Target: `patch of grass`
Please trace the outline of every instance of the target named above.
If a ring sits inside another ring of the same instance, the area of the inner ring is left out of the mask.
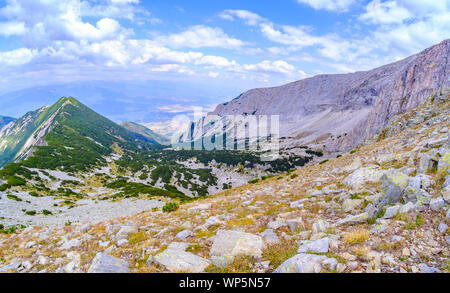
[[[224,268],[218,267],[214,265],[210,265],[205,271],[209,273],[252,273],[253,271],[253,265],[256,261],[254,257],[242,255],[237,255],[239,256],[235,256],[233,260],[228,266]]]
[[[278,244],[272,245],[267,247],[263,252],[263,259],[271,262],[271,266],[275,268],[282,264],[283,262],[297,254],[297,245],[295,241],[286,241]]]
[[[298,177],[298,174],[293,174],[289,177],[292,179],[294,179]]]
[[[416,219],[414,221],[410,220],[408,220],[404,227],[404,229],[409,230],[415,229],[425,224],[425,221],[419,213],[416,217]]]
[[[36,215],[36,211],[32,210],[28,211],[26,211],[25,214],[28,215],[32,216]]]
[[[250,184],[254,184],[260,181],[259,180],[259,179],[254,179],[247,182]]]
[[[249,218],[241,218],[243,219],[235,220],[231,220],[227,221],[227,225],[230,227],[233,227],[238,226],[236,227],[244,226],[248,226],[253,224],[254,222],[254,220]]]
[[[144,230],[139,232],[131,233],[130,234],[128,238],[128,242],[133,245],[144,241],[148,239],[148,237]]]
[[[348,244],[349,245],[354,245],[356,244],[365,242],[369,237],[370,236],[370,232],[364,229],[356,229],[358,230],[351,231],[344,234],[343,237],[344,243]]]

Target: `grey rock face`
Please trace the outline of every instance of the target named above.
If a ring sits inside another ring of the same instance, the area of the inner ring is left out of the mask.
[[[110,256],[101,252],[96,255],[89,268],[88,273],[132,273],[128,266],[128,263],[124,260]]]
[[[313,145],[316,139],[320,139],[320,146],[325,145],[325,151],[348,151],[376,133],[393,117],[399,113],[403,113],[420,105],[430,94],[444,87],[450,86],[449,70],[450,64],[447,60],[450,54],[450,40],[446,40],[441,43],[403,60],[368,71],[347,74],[325,75],[316,76],[277,87],[253,89],[242,94],[233,100],[218,106],[211,114],[223,117],[227,115],[280,115],[280,136],[289,138],[282,141],[282,146],[294,143]],[[208,137],[215,129],[211,129],[201,132],[197,123],[195,127],[196,138],[201,136]]]

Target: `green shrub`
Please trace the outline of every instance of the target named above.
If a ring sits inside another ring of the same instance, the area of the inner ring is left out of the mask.
[[[33,191],[29,193],[29,195],[35,197],[39,197],[39,194],[37,192]]]
[[[168,203],[167,203],[163,206],[162,210],[167,213],[171,212],[176,211],[179,207],[178,203],[174,202],[170,202]]]
[[[254,184],[258,182],[259,180],[260,179],[256,179],[248,181],[249,184]]]
[[[324,164],[328,162],[330,160],[324,160],[319,163],[320,164]]]
[[[17,201],[22,201],[22,199],[18,197],[17,196],[12,194],[8,194],[7,197],[9,199]]]
[[[42,212],[43,215],[47,216],[48,215],[52,215],[52,212],[48,210],[45,210],[45,208]]]
[[[20,186],[25,185],[26,181],[23,178],[15,176],[8,176],[7,179],[7,183],[12,186]]]
[[[298,174],[293,174],[289,177],[292,179],[294,179],[298,177]]]
[[[32,216],[36,215],[36,211],[32,210],[30,211],[26,211],[25,214],[28,215]]]
[[[7,184],[2,184],[4,185],[0,185],[0,191],[3,191],[1,192],[5,191],[11,187],[11,185]]]

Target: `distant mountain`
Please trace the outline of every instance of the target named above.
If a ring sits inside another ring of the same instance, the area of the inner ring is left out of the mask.
[[[142,136],[152,142],[152,141],[162,145],[169,145],[170,143],[170,139],[164,136],[159,134],[144,126],[136,123],[130,122],[122,122],[120,125],[126,129],[132,132]]]
[[[233,100],[218,106],[211,114],[223,117],[227,115],[279,115],[280,125],[281,146],[287,148],[305,145],[312,146],[331,153],[347,151],[357,146],[373,135],[379,133],[389,120],[397,114],[403,113],[418,106],[433,92],[450,85],[450,40],[446,40],[441,43],[403,60],[368,71],[348,74],[320,75],[277,87],[253,89],[242,94]],[[220,123],[215,124],[210,121],[209,126],[201,131],[198,122],[193,126],[194,140],[225,133]],[[186,141],[193,140],[189,135],[185,135]]]
[[[25,164],[31,167],[52,169],[60,167],[66,170],[84,170],[88,167],[105,161],[105,157],[115,151],[116,153],[133,152],[143,149],[148,149],[158,143],[149,144],[146,140],[116,124],[108,119],[98,114],[75,99],[64,97],[51,106],[46,106],[28,113],[11,124],[0,130],[0,167],[10,162],[27,159]]]
[[[8,117],[4,116],[0,116],[0,129],[2,128],[9,123],[15,120],[15,118]]]

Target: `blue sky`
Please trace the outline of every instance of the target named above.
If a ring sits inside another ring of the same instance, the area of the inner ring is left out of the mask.
[[[160,111],[176,112],[202,105],[210,107],[219,102],[228,100],[246,89],[278,85],[323,73],[344,73],[370,69],[408,56],[450,37],[450,0],[371,0],[367,1],[345,0],[282,0],[234,1],[169,0],[162,1],[120,0],[0,0],[0,94],[27,88],[86,81],[155,84],[160,80],[175,86],[177,94],[170,95],[170,85],[167,94],[181,100],[159,106]],[[193,86],[184,93],[176,86],[182,82]],[[206,92],[199,101],[196,88]],[[135,98],[142,99],[142,92]]]

